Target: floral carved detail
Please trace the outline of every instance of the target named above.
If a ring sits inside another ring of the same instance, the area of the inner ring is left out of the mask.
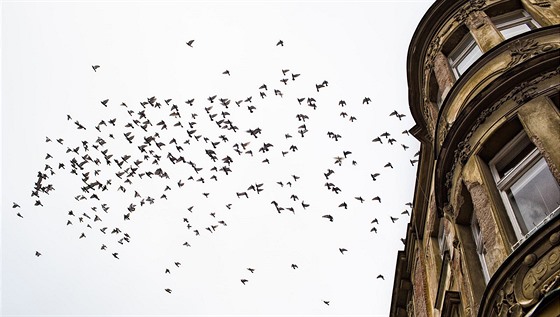
[[[425,71],[430,70],[433,68],[436,56],[438,52],[440,52],[442,44],[441,42],[441,38],[437,35],[432,41],[429,46],[427,50],[424,68]]]
[[[552,71],[535,78],[531,81],[525,82],[513,88],[510,92],[488,108],[482,110],[478,117],[475,121],[469,132],[464,137],[463,141],[459,142],[454,152],[453,164],[450,169],[445,175],[445,186],[447,189],[447,198],[451,197],[452,174],[458,164],[464,165],[472,153],[470,142],[470,140],[475,131],[485,122],[487,118],[505,103],[510,100],[514,100],[518,105],[522,105],[527,101],[536,97],[539,92],[536,87],[538,83],[551,78],[560,74],[560,67]]]
[[[519,317],[523,315],[523,311],[522,306],[518,303],[514,293],[514,284],[513,279],[515,278],[515,274],[514,276],[507,280],[503,288],[498,292],[496,301],[495,302],[495,307],[498,317]]]
[[[536,56],[543,54],[552,50],[560,48],[560,43],[547,43],[541,44],[533,39],[526,39],[522,40],[517,40],[511,44],[510,49],[511,61],[508,63],[507,68],[514,66]]]
[[[462,23],[465,21],[472,12],[481,10],[484,6],[486,1],[484,0],[471,0],[462,8],[458,11],[454,18],[457,22]]]

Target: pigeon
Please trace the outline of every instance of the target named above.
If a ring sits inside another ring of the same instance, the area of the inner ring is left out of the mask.
[[[194,41],[195,40],[190,40],[185,43],[190,47],[194,47],[192,45]]]

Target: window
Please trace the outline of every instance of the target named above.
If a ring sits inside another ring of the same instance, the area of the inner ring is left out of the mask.
[[[440,254],[443,258],[445,252],[448,251],[447,242],[447,234],[444,225],[444,218],[441,218],[439,223],[438,242],[439,246]]]
[[[540,25],[534,20],[531,17],[526,11],[522,10],[518,10],[502,15],[498,16],[492,19],[492,20],[496,27],[501,33],[505,39],[508,39],[515,36],[529,31],[540,27]]]
[[[489,280],[489,274],[485,258],[486,253],[486,249],[484,247],[482,236],[479,223],[477,219],[473,213],[471,222],[471,226],[473,237],[475,243],[476,249],[480,262],[486,284]]]
[[[467,33],[455,48],[451,52],[448,56],[449,62],[455,76],[458,78],[483,54],[474,39],[470,33]]]
[[[490,162],[490,167],[499,191],[512,222],[516,234],[520,240],[545,221],[557,213],[560,208],[560,187],[550,171],[544,159],[537,149],[524,132],[521,132],[500,151]]]

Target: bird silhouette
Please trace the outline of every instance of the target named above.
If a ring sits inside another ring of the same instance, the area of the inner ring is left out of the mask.
[[[244,285],[249,281],[247,279],[241,279],[242,284]]]
[[[92,65],[92,67],[94,71],[95,73],[99,67],[100,69],[100,66],[98,65]]]
[[[185,43],[190,47],[194,47],[192,45],[194,41],[195,40],[190,40]]]
[[[339,248],[340,253],[343,254],[345,254],[343,253],[348,251],[348,250],[344,248]]]

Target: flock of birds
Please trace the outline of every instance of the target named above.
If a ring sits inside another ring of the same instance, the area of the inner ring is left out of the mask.
[[[28,205],[48,208],[48,198],[56,189],[54,182],[62,172],[78,180],[81,184],[72,197],[81,208],[67,211],[66,227],[78,228],[77,239],[95,239],[100,240],[99,249],[118,260],[120,248],[133,242],[133,237],[123,229],[128,222],[132,222],[141,208],[166,200],[171,193],[189,187],[201,187],[205,198],[214,197],[210,186],[202,186],[244,171],[235,169],[238,160],[255,160],[255,164],[271,164],[269,153],[276,151],[282,153],[282,159],[289,159],[291,153],[298,151],[298,139],[303,139],[308,133],[308,120],[319,104],[314,97],[300,97],[282,102],[296,104],[302,110],[295,115],[294,129],[284,132],[283,139],[292,144],[280,150],[262,136],[264,127],[238,125],[234,119],[236,114],[247,116],[262,110],[256,105],[272,95],[283,97],[282,89],[297,82],[301,74],[283,68],[278,83],[264,83],[251,95],[234,100],[224,96],[213,95],[201,100],[195,98],[177,102],[170,98],[161,99],[153,95],[135,105],[102,98],[99,103],[99,111],[108,111],[111,115],[94,124],[82,123],[68,114],[65,120],[72,124],[81,139],[79,143],[68,142],[61,137],[46,137],[45,142],[56,148],[44,156],[44,168],[38,171],[31,193],[31,202],[23,204],[12,202],[15,216],[25,219]],[[177,242],[188,249],[199,236],[211,234],[226,227],[226,211],[235,207],[236,199],[247,199],[262,192],[272,186],[290,187],[300,180],[300,176],[289,173],[275,184],[259,183],[238,184],[229,195],[220,192],[221,197],[231,197],[232,201],[226,203],[224,211],[211,211],[202,223],[190,220],[192,214],[205,212],[193,205],[184,207],[177,221],[182,222],[189,233],[189,240]],[[332,179],[338,168],[344,164],[358,165],[350,150],[344,150],[332,160],[332,164],[324,173],[326,189],[338,196],[344,189],[334,184]],[[290,204],[272,200],[269,208],[279,214],[287,212],[293,214],[312,209],[311,203],[293,194],[289,198]],[[409,146],[398,141],[399,135],[409,136],[409,130],[395,133],[385,132],[373,137],[371,146],[400,144],[406,156]],[[120,195],[127,202],[124,210],[109,204],[103,198],[109,193]],[[330,107],[341,107],[340,117],[353,122],[359,119],[348,114],[346,100],[341,100]],[[391,162],[386,162],[383,169],[370,174],[372,182],[377,182],[386,170],[395,168]],[[381,204],[381,196],[370,197],[354,196],[361,205],[368,201]],[[315,95],[329,87],[329,83],[325,80],[310,88]],[[386,219],[373,218],[370,224],[372,233],[376,234],[380,224]],[[399,214],[391,215],[387,221],[394,223],[409,213],[407,209]],[[342,137],[338,132],[326,131],[327,137],[337,143]],[[147,183],[161,184],[155,192],[145,192]],[[335,217],[329,213],[316,216],[334,223]],[[394,111],[387,115],[401,121],[404,114]],[[169,266],[179,270],[182,262],[172,259]],[[206,158],[193,161],[193,152],[198,152]],[[343,201],[337,208],[349,209],[350,201]],[[368,96],[362,98],[362,105],[368,106],[372,101]],[[409,159],[412,166],[418,161],[417,152]],[[251,281],[248,277],[240,277],[240,284],[245,285]],[[100,65],[93,65],[92,70],[97,73],[104,70]],[[127,119],[118,118],[113,112],[124,112]],[[351,251],[340,246],[339,251],[342,256]],[[255,274],[256,268],[246,267],[248,274]],[[288,267],[297,271],[299,265],[292,263]],[[171,274],[171,268],[162,269],[163,274]],[[194,49],[194,39],[185,43]],[[36,250],[35,255],[40,257],[44,251]],[[164,288],[165,292],[172,294],[172,288]],[[222,74],[231,77],[231,72],[226,70]],[[383,274],[378,274],[377,279],[385,280]],[[327,306],[332,301],[320,299]],[[281,40],[275,46],[285,46]]]

